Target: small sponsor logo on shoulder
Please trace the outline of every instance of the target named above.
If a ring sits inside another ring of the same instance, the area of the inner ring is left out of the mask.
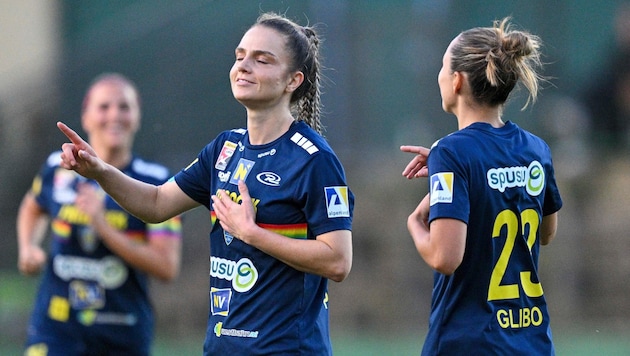
[[[432,175],[430,179],[430,206],[438,203],[452,203],[453,197],[453,186],[454,176],[453,172],[441,172]]]
[[[350,217],[350,210],[348,192],[348,186],[334,186],[332,187],[324,187],[326,200],[327,212],[329,218],[344,217]]]

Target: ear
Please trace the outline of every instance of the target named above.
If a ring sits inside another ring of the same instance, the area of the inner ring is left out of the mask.
[[[302,83],[304,80],[304,76],[303,72],[299,71],[297,71],[290,75],[290,77],[286,89],[287,92],[292,92],[296,90]]]
[[[465,78],[462,72],[457,71],[453,73],[453,80],[452,82],[453,92],[457,94],[460,92],[464,82]]]

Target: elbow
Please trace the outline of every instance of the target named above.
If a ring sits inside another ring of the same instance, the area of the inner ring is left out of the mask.
[[[157,278],[161,279],[159,280],[165,283],[170,283],[174,281],[179,275],[179,272],[177,271],[172,272],[168,271],[170,272],[164,273]]]
[[[341,282],[346,279],[350,272],[352,263],[351,259],[344,259],[344,260],[334,264],[333,268],[329,272],[327,278],[335,282]]]
[[[158,224],[163,222],[167,220],[168,218],[169,217],[162,218],[164,217],[154,216],[150,216],[146,215],[148,216],[138,216],[144,223],[153,224]]]
[[[540,234],[540,244],[544,246],[545,246],[551,243],[551,241],[555,238],[556,234],[557,231],[555,227],[553,228],[549,227]]]
[[[444,275],[448,276],[454,274],[457,269],[460,265],[463,259],[459,258],[439,258],[441,259],[436,259],[429,263],[428,263],[431,268],[437,272]]]
[[[457,268],[458,267],[446,266],[433,266],[432,268],[437,272],[444,275],[449,276],[453,274]]]
[[[178,263],[170,263],[154,275],[157,279],[164,283],[169,283],[174,281],[178,277],[180,272],[180,268]]]
[[[555,236],[555,232],[554,234],[542,235],[541,236],[540,241],[541,245],[545,246],[551,243]]]

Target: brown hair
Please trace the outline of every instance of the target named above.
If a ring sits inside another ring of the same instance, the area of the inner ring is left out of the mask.
[[[539,87],[538,82],[544,78],[536,71],[542,66],[539,49],[541,45],[540,38],[525,31],[511,30],[509,22],[510,18],[508,17],[501,20],[494,21],[493,27],[479,27],[467,30],[460,34],[451,49],[451,71],[467,72],[474,99],[480,103],[495,106],[504,104],[507,100],[509,95],[520,80],[529,92],[528,99],[523,108],[536,101]]]
[[[90,84],[87,89],[82,102],[81,110],[82,114],[86,110],[92,90],[96,86],[104,82],[117,82],[129,87],[133,89],[137,100],[138,108],[140,108],[141,101],[140,99],[139,92],[134,82],[125,76],[121,74],[117,73],[103,73],[92,80]]]
[[[261,25],[275,30],[284,35],[287,39],[286,44],[287,48],[293,55],[293,62],[291,66],[291,70],[301,71],[305,78],[301,85],[292,93],[291,102],[298,121],[303,121],[319,133],[322,133],[323,127],[320,121],[321,107],[321,68],[319,51],[320,39],[313,27],[304,27],[299,25],[283,16],[273,13],[263,13],[257,20],[254,26]]]

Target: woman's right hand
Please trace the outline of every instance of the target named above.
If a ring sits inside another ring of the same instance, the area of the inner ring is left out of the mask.
[[[85,141],[73,130],[61,122],[57,122],[57,126],[66,136],[72,143],[63,143],[62,148],[61,161],[60,165],[64,168],[75,171],[79,174],[85,177],[95,179],[101,172],[105,170],[105,163],[99,159],[91,146]]]

